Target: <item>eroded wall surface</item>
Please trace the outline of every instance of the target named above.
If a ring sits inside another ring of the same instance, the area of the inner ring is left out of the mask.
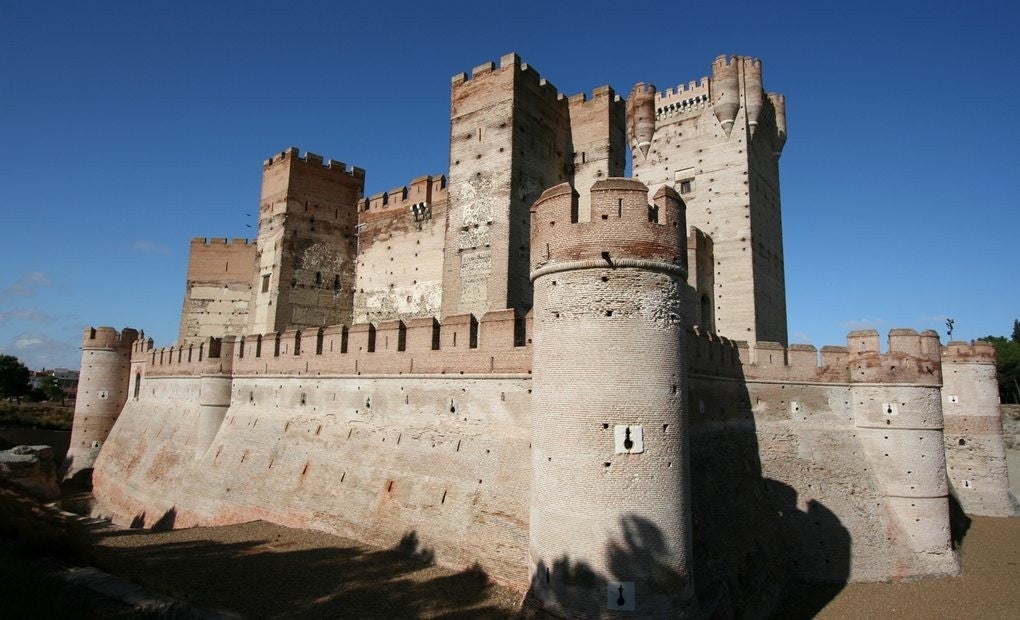
[[[358,202],[359,222],[356,290],[354,296],[354,322],[376,322],[437,316],[441,309],[447,198],[445,178],[441,176],[423,176],[412,181],[409,187],[401,187]]]
[[[385,547],[416,540],[420,551],[431,550],[442,565],[467,566],[476,561],[497,580],[519,583],[526,560],[528,500],[529,380],[520,378],[456,377],[381,378],[261,377],[234,378],[231,405],[207,448],[199,444],[201,377],[148,377],[143,386],[144,397],[129,402],[101,457],[94,488],[103,514],[120,524],[189,526],[223,524],[262,519],[293,527],[320,529]]]
[[[226,343],[211,358],[206,347],[135,348],[135,364],[145,369],[133,378],[131,395],[97,461],[94,484],[101,512],[121,524],[210,525],[258,519],[333,532],[386,547],[413,540],[446,566],[463,567],[476,561],[498,581],[527,586],[528,505],[531,494],[556,491],[530,488],[531,387],[529,346],[511,346],[518,336],[513,311],[487,314],[478,327],[461,317],[412,321],[401,339],[399,325],[387,324],[378,330],[326,328],[321,337],[293,332]],[[695,583],[699,600],[710,609],[752,609],[774,599],[787,579],[837,582],[953,574],[959,569],[950,538],[936,335],[903,330],[881,354],[875,332],[855,332],[843,347],[737,345],[714,337],[688,334],[691,488]]]

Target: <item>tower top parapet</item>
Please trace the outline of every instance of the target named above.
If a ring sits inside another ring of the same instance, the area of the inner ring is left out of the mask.
[[[132,328],[124,328],[121,332],[112,327],[104,326],[100,327],[89,327],[84,330],[82,344],[82,349],[121,349],[126,351],[130,350],[134,342],[139,336],[139,332]]]
[[[569,184],[565,183],[546,190],[532,208],[531,257],[532,279],[548,270],[570,263],[584,262],[589,268],[603,265],[611,268],[638,260],[668,266],[682,272],[683,256],[686,250],[685,205],[673,188],[664,186],[655,194],[652,205],[648,203],[648,187],[639,181],[623,178],[610,178],[595,183],[591,188],[591,221],[578,222],[578,195]]]
[[[962,341],[952,341],[942,348],[942,358],[944,362],[953,363],[973,362],[980,363],[995,363],[996,359],[996,354],[995,349],[992,343],[980,340],[970,342]]]
[[[365,170],[355,166],[348,167],[344,162],[331,159],[325,159],[320,155],[306,151],[302,157],[298,148],[292,146],[263,161],[263,168],[267,169],[286,162],[314,166],[345,174],[351,177],[365,179]]]
[[[504,75],[508,70],[512,70],[514,75],[526,84],[546,93],[552,100],[566,100],[566,96],[560,93],[554,85],[539,74],[536,70],[526,63],[516,53],[512,52],[501,57],[498,67],[493,61],[484,63],[473,68],[470,77],[464,72],[456,74],[451,78],[452,88],[456,91],[460,88],[483,83],[491,76]],[[458,97],[454,95],[454,104],[458,104]]]

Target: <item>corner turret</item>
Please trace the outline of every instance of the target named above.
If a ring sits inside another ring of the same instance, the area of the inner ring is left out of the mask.
[[[654,85],[645,85],[642,81],[635,85],[627,99],[626,114],[627,135],[631,144],[631,148],[635,155],[640,151],[642,157],[647,156],[655,129],[655,99],[656,89]]]
[[[119,332],[110,326],[84,329],[82,345],[82,361],[69,450],[61,468],[61,479],[88,483],[97,457],[113,426],[128,396],[132,347],[140,332],[128,327]]]
[[[720,55],[714,61],[712,67],[712,96],[714,113],[728,137],[730,134],[740,106],[738,72],[737,65],[738,57],[729,58],[725,55]]]

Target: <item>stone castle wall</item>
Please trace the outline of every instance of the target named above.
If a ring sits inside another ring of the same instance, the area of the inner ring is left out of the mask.
[[[472,329],[472,317],[413,321],[405,327],[401,352],[399,326],[322,330],[321,351],[316,329],[293,333],[250,338],[211,344],[155,350],[139,340],[133,359],[145,368],[97,462],[95,486],[102,513],[121,523],[221,524],[261,518],[288,525],[323,529],[386,546],[413,539],[443,564],[460,567],[475,561],[499,581],[527,587],[533,421],[531,346],[513,346],[519,329],[512,310],[488,315]],[[690,331],[687,336],[693,557],[699,599],[733,607],[770,597],[785,579],[870,580],[954,573],[957,564],[948,539],[944,466],[938,368],[922,350],[927,336],[908,333],[881,354],[876,333],[854,333],[845,347],[782,347],[765,344],[746,346]],[[209,400],[209,377],[230,377],[228,408],[213,432],[203,428],[202,405]],[[749,586],[744,594],[727,590],[736,569]],[[562,456],[555,433],[548,434],[550,457]],[[885,387],[873,381],[878,374],[898,379]],[[896,415],[882,412],[892,402]]]

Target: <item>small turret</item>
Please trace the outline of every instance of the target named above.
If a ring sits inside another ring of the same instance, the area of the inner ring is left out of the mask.
[[[62,479],[89,478],[100,449],[107,438],[128,397],[132,345],[139,335],[135,329],[126,328],[120,332],[111,327],[85,328],[82,345],[82,362],[74,414],[70,447],[61,469]]]
[[[742,58],[742,63],[744,70],[744,76],[745,108],[750,136],[754,136],[762,109],[764,94],[762,86],[762,65],[760,59]]]
[[[656,89],[654,85],[646,85],[642,82],[638,82],[633,88],[627,100],[626,111],[626,119],[627,133],[633,152],[640,150],[642,157],[647,156],[655,129],[655,99]]]
[[[712,92],[713,110],[717,119],[721,124],[728,138],[731,131],[739,109],[738,57],[729,58],[725,55],[720,55],[714,61],[712,67]]]
[[[775,112],[775,120],[777,132],[777,145],[774,152],[777,156],[781,153],[787,138],[786,114],[785,105],[785,96],[778,93],[768,93],[768,97],[772,104]]]

